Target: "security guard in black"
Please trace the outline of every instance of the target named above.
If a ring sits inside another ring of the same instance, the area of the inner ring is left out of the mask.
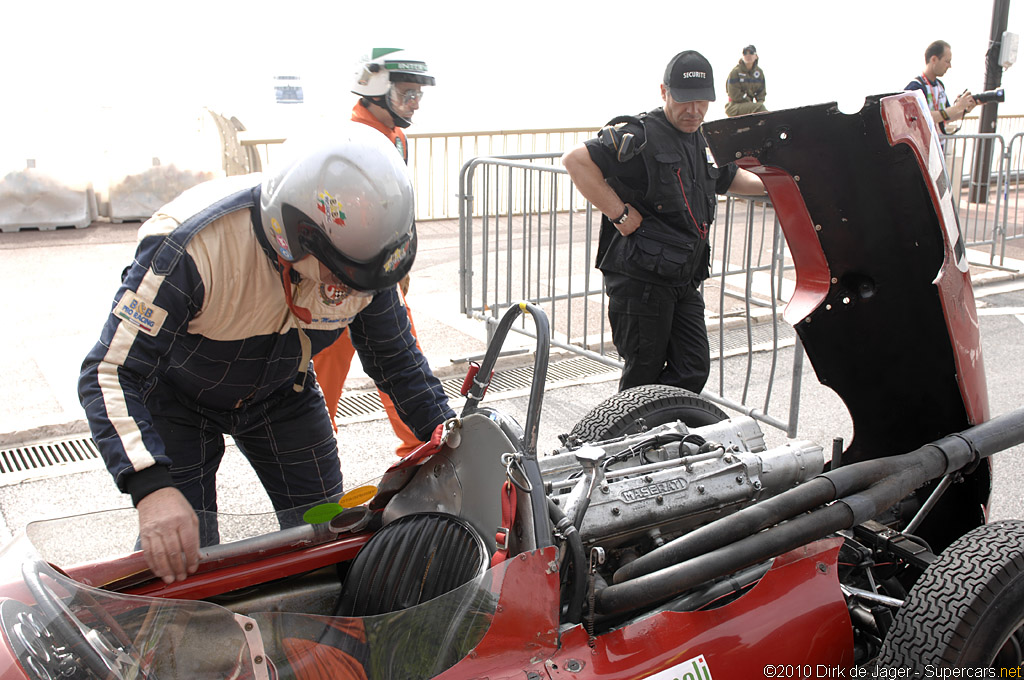
[[[597,137],[585,143],[591,158],[622,200],[634,206],[643,216],[643,225],[628,237],[621,236],[607,216],[603,216],[596,265],[604,273],[617,273],[662,285],[690,285],[707,279],[709,262],[708,231],[716,216],[717,194],[725,194],[738,171],[734,163],[718,168],[710,154],[702,132],[687,133],[674,128],[660,108],[636,117],[628,116],[615,119]]]
[[[596,138],[585,142],[588,154],[620,198],[642,214],[642,225],[628,236],[622,236],[607,215],[602,217],[596,265],[604,274],[613,339],[624,366],[619,389],[654,383],[675,385],[699,393],[710,373],[710,357],[704,315],[704,301],[697,286],[709,276],[710,250],[707,238],[717,210],[717,194],[725,194],[738,171],[734,164],[716,167],[701,131],[686,133],[671,125],[660,108],[638,116],[615,119]]]

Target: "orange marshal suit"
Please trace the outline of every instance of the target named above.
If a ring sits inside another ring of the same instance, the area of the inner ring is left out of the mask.
[[[335,420],[339,402],[355,351],[347,329],[340,338],[313,358],[314,368],[330,414],[332,423],[336,429]],[[353,107],[352,120],[368,125],[379,131],[390,139],[404,159],[408,162],[407,140],[403,131],[398,127],[388,128],[359,102]],[[403,457],[418,447],[421,443],[400,418],[391,399],[385,393],[378,391],[393,430],[401,442],[396,449],[396,454]],[[408,282],[406,278],[399,286],[399,296],[407,312],[413,337],[417,335],[412,316],[405,298]]]

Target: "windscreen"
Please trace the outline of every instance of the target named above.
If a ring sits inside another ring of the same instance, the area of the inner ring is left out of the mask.
[[[0,604],[0,621],[23,667],[37,669],[36,677],[53,676],[73,658],[77,667],[123,679],[195,680],[201,678],[293,678],[300,680],[323,678],[431,678],[454,665],[478,644],[488,630],[495,613],[508,561],[457,589],[415,607],[383,615],[359,618],[330,617],[290,612],[256,612],[243,617],[213,603],[117,594],[87,585],[63,575],[48,564],[90,563],[89,573],[124,579],[133,562],[122,554],[134,548],[136,521],[133,509],[34,523],[0,551],[0,596],[12,598]],[[218,549],[237,550],[258,539],[262,545],[294,541],[294,528],[259,537],[240,532],[238,540]],[[120,557],[104,562],[111,545]],[[146,568],[138,553],[134,553],[135,568]]]

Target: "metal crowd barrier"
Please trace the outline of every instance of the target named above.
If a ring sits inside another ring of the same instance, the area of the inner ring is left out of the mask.
[[[1005,192],[1007,149],[1002,136],[994,134],[959,134],[944,136],[942,141],[945,152],[945,164],[950,184],[951,195],[967,247],[989,252],[989,264],[995,265],[997,258],[997,249],[1003,229],[1001,216],[1005,213],[1002,198]]]
[[[1021,197],[1018,190],[1024,171],[1024,133],[1017,133],[1010,140],[1007,147],[1002,199],[1003,203],[1002,222],[1002,238],[999,244],[999,261],[1001,265],[1005,264],[1007,243],[1024,240],[1024,212],[1021,205]]]
[[[601,215],[577,193],[559,161],[560,152],[474,158],[463,165],[459,178],[460,272],[460,312],[486,322],[492,330],[507,308],[525,299],[545,310],[550,320],[551,345],[621,369],[607,323],[607,299],[594,260]],[[803,354],[792,328],[783,322],[777,307],[792,293],[793,277],[779,223],[767,201],[727,197],[712,228],[712,276],[702,286],[709,318],[708,328],[714,366],[704,397],[796,436]],[[793,347],[793,359],[788,365],[790,384],[788,407],[783,415],[769,414],[776,382],[784,380],[783,353],[785,347]],[[771,353],[767,372],[754,370],[753,355],[759,352]],[[532,328],[516,327],[516,331],[531,336]]]

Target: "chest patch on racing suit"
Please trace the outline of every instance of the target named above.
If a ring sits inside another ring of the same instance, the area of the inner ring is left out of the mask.
[[[331,283],[320,283],[319,288],[321,301],[328,306],[335,307],[340,305],[353,294],[352,289],[346,285],[342,284],[339,285]]]

